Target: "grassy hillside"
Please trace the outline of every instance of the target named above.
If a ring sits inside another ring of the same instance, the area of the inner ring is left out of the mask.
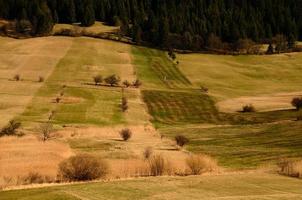
[[[109,41],[99,41],[87,38],[77,38],[73,40],[72,45],[66,55],[60,61],[49,78],[48,78],[43,86],[35,95],[32,101],[25,111],[19,119],[24,122],[30,123],[35,122],[46,121],[51,113],[54,113],[53,122],[59,124],[67,124],[110,125],[127,123],[129,121],[140,123],[135,119],[141,119],[143,122],[146,118],[139,113],[140,105],[135,101],[138,97],[134,90],[125,90],[126,94],[129,98],[129,101],[134,100],[131,105],[132,109],[126,119],[122,114],[120,106],[122,95],[122,91],[120,87],[113,88],[107,87],[98,87],[94,86],[93,77],[96,75],[101,74],[104,78],[109,75],[115,74],[121,77],[122,80],[126,80],[133,81],[135,78],[131,64],[131,58],[129,54],[129,46]],[[56,103],[57,96],[61,99],[61,103]],[[110,48],[112,51],[105,51]]]
[[[292,54],[285,54],[269,56],[225,56],[192,54],[184,55],[178,55],[178,59],[180,63],[180,69],[193,84],[197,87],[201,86],[208,87],[211,94],[212,95],[219,100],[244,96],[252,96],[285,92],[301,91],[301,86],[302,80],[300,74],[301,70],[302,54],[298,53],[294,53]]]
[[[218,199],[226,199],[235,200],[239,199],[246,200],[264,200],[302,199],[301,181],[297,179],[293,179],[269,174],[236,174],[212,176],[176,178],[175,177],[147,178],[133,180],[119,181],[104,183],[95,183],[56,187],[49,187],[45,188],[0,192],[0,200],[33,200],[44,199],[51,200],[55,199],[66,200],[77,200],[81,199],[90,200],[99,199],[97,200],[107,199],[122,200],[131,199],[135,200],[148,199],[156,200],[165,199],[186,200],[197,199],[201,200]]]
[[[170,60],[165,52],[158,50],[132,46],[115,42],[82,37],[73,38],[55,37],[17,40],[0,37],[0,127],[13,118],[22,122],[22,129],[26,134],[24,138],[10,137],[0,138],[0,144],[7,148],[0,153],[0,185],[7,180],[5,176],[20,177],[32,171],[56,177],[57,163],[74,153],[85,152],[107,159],[111,168],[110,178],[136,176],[139,167],[148,163],[143,158],[143,152],[148,147],[152,147],[154,154],[162,154],[181,170],[185,170],[185,160],[190,152],[208,154],[217,159],[222,167],[234,169],[253,168],[270,163],[274,163],[282,157],[301,158],[302,154],[301,122],[296,121],[298,113],[290,105],[291,97],[300,95],[302,82],[300,75],[302,54],[290,54],[265,56],[176,55],[181,64],[176,64]],[[113,188],[120,188],[125,197],[137,199],[159,199],[171,197],[182,199],[200,198],[199,190],[204,194],[203,199],[220,197],[250,199],[257,199],[258,194],[267,199],[283,198],[288,184],[295,188],[297,181],[270,175],[240,175],[233,177],[226,175],[214,177],[161,178],[166,190],[156,185],[158,178],[142,179],[130,181],[59,187],[48,189],[24,190],[24,196],[39,199],[47,190],[49,199],[90,199],[100,197],[110,199],[117,198]],[[120,76],[122,81],[127,80],[131,82],[139,78],[143,84],[140,88],[127,88],[123,91],[121,87],[95,86],[92,78],[99,74],[104,77],[114,74]],[[54,137],[49,142],[43,143],[37,136],[42,135],[38,125],[49,120],[55,125]],[[177,149],[173,138],[180,134],[189,138],[191,142],[183,149]],[[122,128],[130,128],[134,134],[128,143],[121,140],[119,133]],[[257,112],[251,113],[237,112],[244,104],[255,103]],[[129,109],[123,113],[120,106],[123,94],[128,99]],[[19,198],[18,192],[5,192],[0,198],[9,199]],[[17,73],[22,77],[20,81],[11,80]],[[209,94],[201,90],[200,85],[209,88]],[[293,190],[292,196],[300,199],[300,194]],[[242,187],[242,190],[235,190],[229,186],[230,180],[233,187]],[[43,82],[38,82],[39,76],[45,78]],[[276,185],[272,182],[281,182],[285,185]],[[193,186],[191,191],[183,185]],[[241,185],[240,179],[249,184]],[[244,197],[255,192],[256,196]],[[264,182],[268,183],[264,188],[260,187]],[[220,188],[214,192],[208,188]],[[17,183],[11,180],[8,185]],[[17,170],[22,163],[22,170]],[[47,161],[50,156],[53,162]]]
[[[228,56],[206,55],[176,55],[181,65],[174,65],[163,52],[141,48],[134,48],[133,52],[137,69],[143,73],[138,75],[144,82],[143,95],[153,122],[162,134],[172,139],[179,134],[187,136],[191,141],[186,149],[193,152],[206,153],[218,159],[222,166],[234,168],[250,168],[276,161],[284,157],[300,157],[302,153],[300,146],[302,139],[299,134],[302,124],[295,121],[298,115],[296,111],[290,109],[279,110],[279,96],[276,100],[268,94],[284,92],[294,92],[301,91],[300,63],[302,54],[295,54],[268,56]],[[251,99],[245,104],[241,101],[232,103],[240,109],[247,104],[255,102],[257,106],[266,103],[263,107],[271,106],[274,110],[251,113],[242,113],[238,112],[226,113],[220,110],[215,104],[221,100],[227,100],[244,95],[255,96],[268,93],[263,102],[258,99]],[[190,84],[183,85],[179,87],[173,87],[158,80],[159,76],[154,68],[155,63],[151,61],[157,59],[171,64],[165,64],[166,68],[177,68],[181,76],[185,76],[190,80]],[[290,106],[291,97],[301,93],[294,93],[281,98],[281,106],[284,101]],[[200,91],[200,85],[209,88],[209,94]],[[157,83],[158,87],[153,86]]]
[[[298,158],[302,158],[302,137],[300,133],[302,123],[298,122],[281,122],[283,123],[269,124],[248,125],[228,126],[213,126],[191,125],[167,127],[161,129],[161,132],[165,135],[172,137],[178,134],[186,135],[191,141],[188,146],[187,149],[193,152],[202,153],[206,153],[215,157],[218,158],[220,165],[227,167],[238,168],[251,168],[271,163],[272,164],[279,159],[293,157]]]

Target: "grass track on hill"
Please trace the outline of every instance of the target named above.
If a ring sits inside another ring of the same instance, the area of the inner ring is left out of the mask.
[[[180,177],[163,177],[145,178],[134,180],[119,181],[104,183],[93,183],[55,187],[50,187],[38,189],[21,190],[0,192],[0,200],[36,200],[40,199],[53,200],[77,200],[81,199],[86,200],[124,200],[128,199],[137,200],[160,200],[164,199],[185,200],[197,199],[201,200],[222,199],[239,200],[237,199],[248,200],[276,200],[293,199],[297,200],[302,199],[301,180],[268,174],[252,174],[235,174],[214,176]]]

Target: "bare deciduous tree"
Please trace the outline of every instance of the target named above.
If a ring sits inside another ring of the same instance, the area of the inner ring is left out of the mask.
[[[44,142],[48,140],[51,136],[51,133],[54,131],[53,124],[48,122],[46,123],[44,123],[40,125],[39,129],[42,135],[42,139]]]

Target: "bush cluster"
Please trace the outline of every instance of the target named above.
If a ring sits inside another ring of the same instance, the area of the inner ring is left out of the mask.
[[[293,107],[294,106],[297,110],[300,110],[302,107],[302,97],[296,97],[294,98],[293,98],[291,103]]]
[[[242,112],[246,113],[251,112],[255,112],[256,111],[255,107],[251,104],[247,105],[246,105],[242,107]]]
[[[108,172],[108,167],[107,163],[103,160],[97,158],[89,154],[79,154],[74,156],[73,156],[59,164],[59,170],[58,174],[59,176],[62,180],[71,181],[84,181],[93,180],[104,177]]]
[[[11,120],[6,126],[1,129],[0,133],[0,137],[5,135],[9,136],[13,135],[17,135],[17,130],[21,127],[21,123],[14,120]]]

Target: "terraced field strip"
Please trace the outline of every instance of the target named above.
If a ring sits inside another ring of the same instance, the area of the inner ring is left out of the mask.
[[[186,149],[192,152],[209,154],[218,159],[221,166],[233,168],[252,168],[267,164],[275,164],[280,158],[295,158],[300,159],[302,156],[302,137],[301,132],[302,122],[288,121],[287,122],[272,124],[246,125],[231,126],[203,127],[199,125],[195,125],[175,126],[160,128],[159,131],[166,136],[173,137],[178,134],[184,134],[191,140]]]
[[[182,73],[179,69],[177,65],[171,62],[167,57],[166,53],[162,51],[151,49],[140,47],[133,47],[132,52],[134,56],[134,65],[136,66],[137,72],[139,78],[144,81],[144,88],[185,88],[192,87],[191,83]]]
[[[213,102],[210,97],[196,90],[174,91],[176,90],[171,91],[149,90],[143,90],[143,97],[148,107],[150,113],[153,117],[153,121],[156,123],[172,124],[175,123],[215,123],[219,121],[219,117],[218,112]]]
[[[57,187],[49,187],[37,189],[31,189],[10,191],[0,192],[0,200],[36,200],[40,199],[55,200],[59,199],[64,200],[77,200],[81,199],[86,200],[123,200],[127,199],[140,200],[142,199],[147,200],[173,199],[178,200],[195,200],[193,199],[204,200],[224,199],[233,200],[267,200],[302,199],[302,190],[301,192],[302,181],[297,179],[289,178],[271,174],[256,173],[238,174],[233,174],[210,176],[182,177],[163,177],[145,178],[130,180],[118,181],[103,183],[93,183],[74,185],[69,185]]]

